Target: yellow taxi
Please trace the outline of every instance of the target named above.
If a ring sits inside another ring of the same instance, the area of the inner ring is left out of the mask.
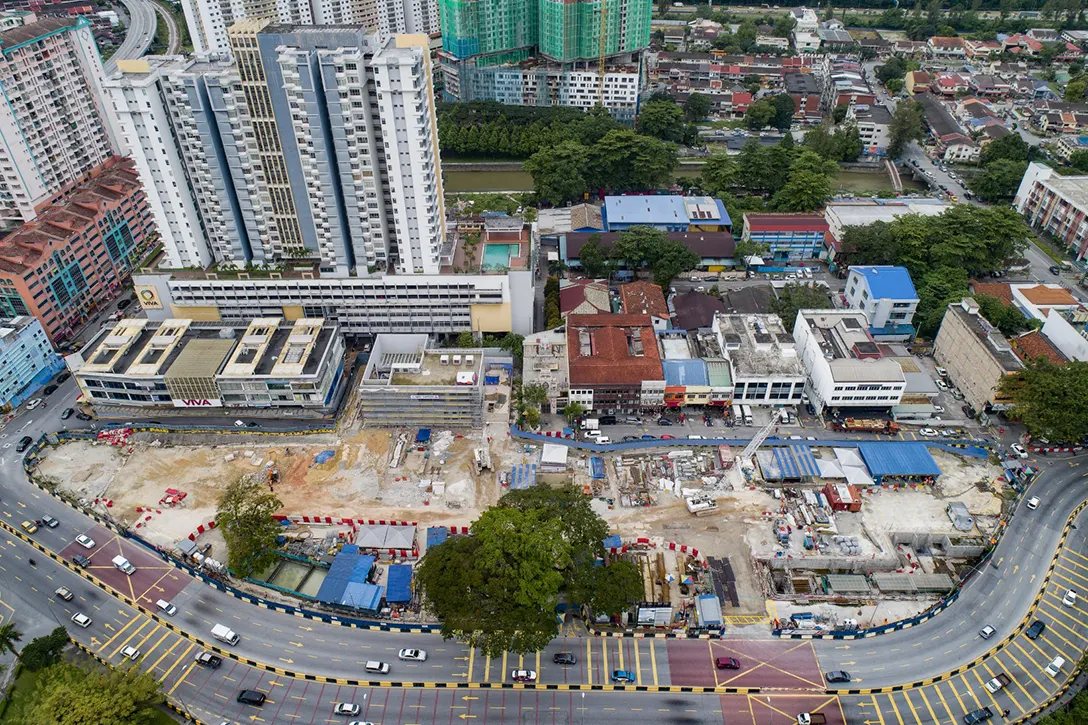
[[[38,526],[34,522],[28,521],[23,521],[21,525],[24,530],[28,533],[33,534],[37,532]]]

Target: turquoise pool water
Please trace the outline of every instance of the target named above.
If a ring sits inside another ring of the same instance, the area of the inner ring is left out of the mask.
[[[483,256],[483,267],[488,269],[503,268],[508,268],[510,265],[510,258],[518,253],[519,249],[519,244],[486,244]]]

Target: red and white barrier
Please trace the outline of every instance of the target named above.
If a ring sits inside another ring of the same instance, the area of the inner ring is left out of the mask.
[[[205,524],[199,525],[196,531],[189,534],[187,538],[191,541],[195,541],[198,536],[217,527],[214,520]]]

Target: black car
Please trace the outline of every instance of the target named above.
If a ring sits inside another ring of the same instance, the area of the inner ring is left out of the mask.
[[[56,379],[56,383],[61,384],[67,381],[71,376],[71,374],[67,372],[62,372]]]
[[[622,442],[630,442],[639,440],[639,436],[630,435],[626,435],[622,437]]]
[[[47,396],[51,395],[54,392],[58,389],[58,386],[54,384],[50,384],[43,389],[43,394]]]
[[[89,421],[93,419],[93,416],[82,412],[79,412],[75,414],[77,419],[83,421]]]
[[[74,410],[71,408],[67,408],[62,411],[60,418],[63,420],[67,420],[74,414]]]
[[[266,697],[264,693],[254,690],[241,690],[238,694],[236,699],[238,703],[257,706],[263,705]]]
[[[989,707],[986,707],[967,713],[963,718],[965,725],[974,725],[978,723],[986,721],[994,717],[993,711]]]
[[[1061,270],[1059,266],[1055,265],[1053,265],[1049,267],[1049,271],[1054,275],[1060,275]]]
[[[195,660],[198,665],[212,669],[216,669],[221,665],[222,661],[220,657],[208,652],[204,652],[196,656]]]
[[[851,677],[850,674],[844,671],[830,671],[825,674],[825,677],[828,683],[847,683],[851,681]]]
[[[118,302],[117,307],[118,310],[123,310],[132,304],[132,300],[127,298]]]
[[[660,418],[657,422],[658,425],[665,426],[670,426],[674,425],[673,420],[666,418]]]
[[[575,665],[577,662],[577,658],[573,653],[567,652],[556,653],[553,657],[554,664],[567,665]]]
[[[80,554],[76,554],[72,556],[72,561],[82,568],[86,568],[90,567],[91,563],[90,559]]]
[[[20,440],[16,448],[16,452],[23,452],[33,443],[33,439],[29,436],[23,436]]]
[[[43,515],[40,519],[44,525],[50,528],[57,528],[59,525],[59,521],[56,519],[48,515]]]
[[[1040,620],[1035,620],[1026,631],[1026,634],[1029,639],[1035,640],[1039,638],[1046,628],[1045,623]]]

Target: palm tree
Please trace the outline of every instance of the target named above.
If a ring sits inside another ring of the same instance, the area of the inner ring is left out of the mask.
[[[12,621],[0,626],[0,651],[10,651],[17,659],[19,654],[16,650],[15,645],[23,638],[23,633],[18,630]]]

